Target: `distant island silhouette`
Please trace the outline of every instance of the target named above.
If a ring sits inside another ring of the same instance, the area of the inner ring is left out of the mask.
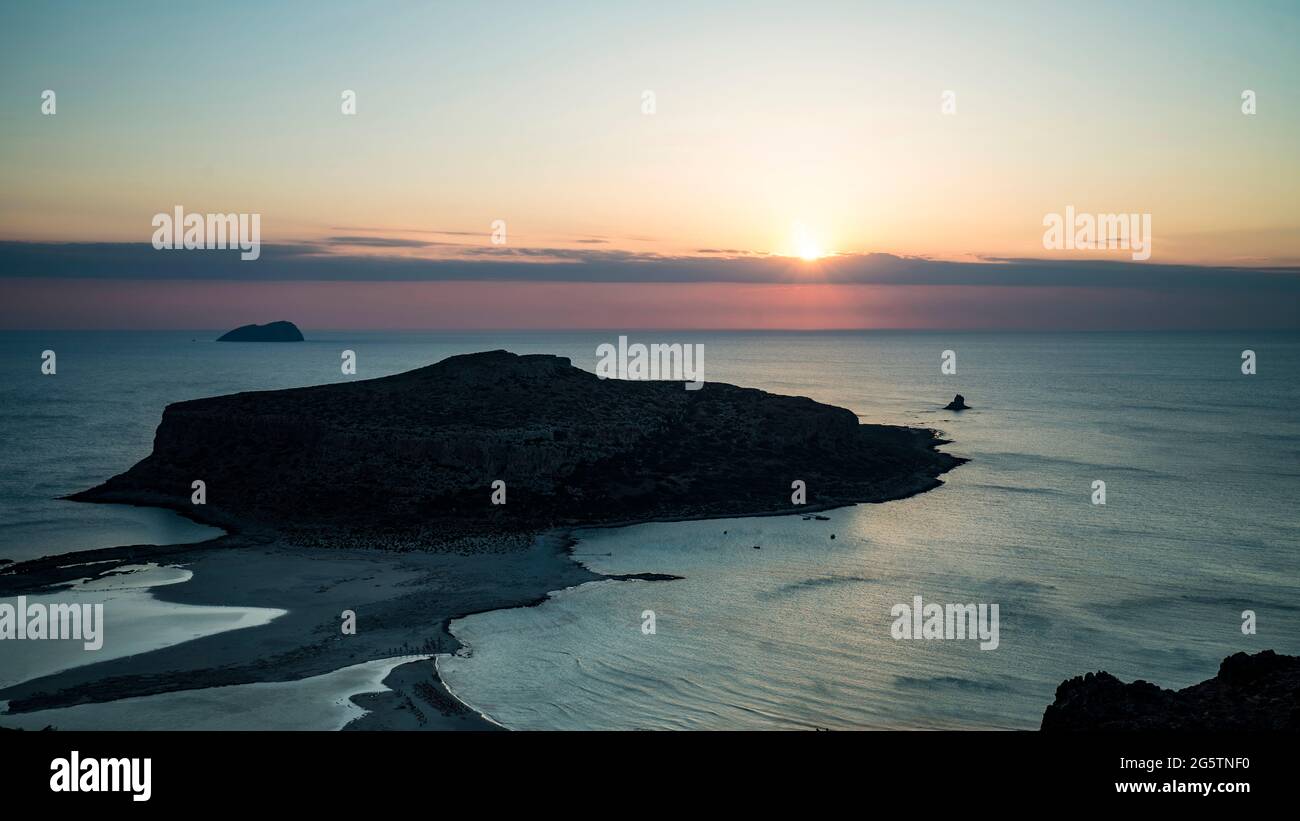
[[[232,330],[222,335],[215,341],[240,342],[297,342],[304,341],[304,337],[300,330],[290,321],[276,321],[262,325],[250,324]]]

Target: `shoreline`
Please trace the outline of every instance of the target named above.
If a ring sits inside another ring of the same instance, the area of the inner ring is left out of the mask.
[[[182,564],[194,573],[189,583],[151,590],[156,598],[167,603],[275,606],[290,612],[270,624],[187,641],[131,657],[95,662],[10,686],[2,698],[15,713],[174,691],[244,683],[300,680],[355,664],[414,652],[451,653],[460,647],[446,629],[452,617],[544,600],[547,590],[597,578],[545,543],[500,557],[397,553],[379,550],[313,551],[267,540],[228,535],[196,546],[134,545],[44,558],[0,574],[0,596],[56,589],[61,582],[86,576],[85,562],[98,560],[98,576],[144,558],[163,564]],[[416,729],[415,720],[402,720],[411,708],[376,692],[360,722]],[[447,704],[461,704],[430,674],[422,711],[453,715]],[[358,634],[345,636],[339,630],[339,615],[347,608],[357,612]],[[381,723],[370,717],[376,709],[394,713]],[[261,582],[268,576],[278,581],[273,591]],[[496,725],[478,727],[461,720],[469,729],[490,729]]]
[[[639,580],[655,582],[681,580],[682,576],[642,573],[609,575],[592,570],[574,554],[574,548],[582,542],[581,533],[592,530],[619,529],[649,524],[666,524],[699,521],[795,516],[856,506],[860,504],[881,504],[913,497],[942,486],[944,482],[934,479],[932,485],[912,490],[893,498],[883,499],[874,502],[834,503],[819,505],[799,505],[797,510],[759,513],[742,516],[693,516],[636,520],[590,526],[558,528],[543,534],[540,539],[554,538],[560,542],[558,546],[569,560],[599,577],[588,581],[618,581]],[[579,587],[590,582],[550,590],[540,599],[510,607],[466,613],[449,619],[444,628],[460,648],[469,649],[472,655],[473,648],[460,640],[450,629],[450,622],[467,618],[481,613],[540,606],[551,600],[554,594]],[[464,706],[495,726],[506,730],[510,729],[456,694],[443,678],[439,665],[442,655],[433,659],[441,688]]]

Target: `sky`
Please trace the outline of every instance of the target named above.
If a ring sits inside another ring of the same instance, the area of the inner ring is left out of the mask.
[[[1300,6],[1294,2],[1001,3],[859,2],[219,3],[7,3],[0,14],[0,328],[217,327],[283,318],[319,328],[1074,328],[1300,327]],[[254,261],[223,250],[155,250],[153,217],[179,206],[187,212],[259,214],[261,255]],[[1148,215],[1152,227],[1149,259],[1121,250],[1044,248],[1044,219],[1074,213]],[[44,90],[56,92],[56,113],[42,114]],[[355,115],[342,113],[343,91],[355,92]],[[1243,114],[1243,91],[1254,92],[1255,114]]]

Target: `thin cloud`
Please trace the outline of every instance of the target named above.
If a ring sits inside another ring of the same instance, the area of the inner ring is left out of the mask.
[[[342,236],[334,236],[326,238],[325,242],[332,245],[396,248],[416,248],[429,247],[448,244],[429,241],[388,237]]]
[[[361,227],[353,226],[330,226],[327,230],[334,231],[383,235],[396,233],[401,234],[425,234],[451,236],[478,237],[488,236],[488,231],[476,231],[429,229],[392,228]]]

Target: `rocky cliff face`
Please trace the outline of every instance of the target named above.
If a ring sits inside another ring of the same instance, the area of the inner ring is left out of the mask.
[[[298,533],[385,532],[432,544],[452,534],[534,531],[562,524],[600,524],[637,519],[735,515],[802,509],[791,505],[791,481],[806,481],[810,507],[897,498],[926,489],[962,460],[934,450],[939,441],[929,430],[859,424],[853,412],[820,403],[716,383],[688,392],[681,383],[601,380],[563,358],[498,351],[456,357],[413,371],[379,379],[288,390],[230,395],[173,404],[165,409],[151,455],[126,472],[72,499],[164,505],[217,524],[251,523]],[[206,482],[207,505],[190,505],[191,482]],[[506,481],[507,504],[491,505],[491,483]]]
[[[1223,661],[1216,677],[1179,691],[1166,690],[1141,680],[1126,684],[1106,672],[1092,673],[1065,681],[1058,687],[1054,703],[1047,708],[1041,724],[1041,730],[1271,730],[1300,731],[1300,657],[1279,655],[1269,650],[1252,655],[1237,653]]]

